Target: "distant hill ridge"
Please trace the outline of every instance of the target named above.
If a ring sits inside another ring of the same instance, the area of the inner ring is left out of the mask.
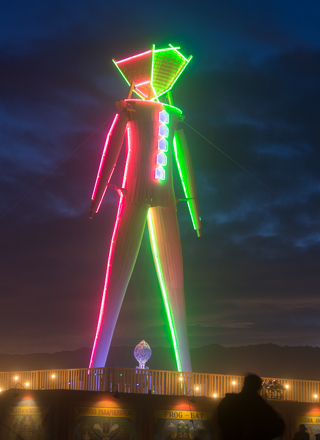
[[[281,347],[274,344],[265,344],[236,347],[223,347],[217,344],[213,344],[199,348],[190,349],[193,372],[235,375],[244,375],[249,372],[253,372],[263,377],[314,380],[320,380],[320,348],[307,346]],[[87,348],[83,348],[73,351],[65,351],[54,353],[40,353],[21,355],[0,354],[0,371],[13,371],[84,368],[88,366],[91,350]],[[133,347],[111,347],[106,366],[114,366],[135,368],[137,363],[133,355]],[[150,369],[176,370],[173,352],[170,348],[154,347],[151,359],[147,363]]]

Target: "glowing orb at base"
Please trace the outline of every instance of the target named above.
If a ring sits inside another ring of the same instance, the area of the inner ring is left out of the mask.
[[[145,367],[146,362],[149,360],[152,354],[152,350],[147,342],[143,340],[135,347],[134,351],[134,355],[135,359],[139,362],[139,366],[135,368],[144,369],[149,367]]]

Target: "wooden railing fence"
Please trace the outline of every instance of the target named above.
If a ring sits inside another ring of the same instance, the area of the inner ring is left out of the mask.
[[[52,370],[24,371],[14,372],[0,372],[0,390],[4,391],[11,388],[21,388],[37,390],[46,389],[63,389],[114,392],[147,394],[204,396],[215,398],[223,397],[227,393],[233,392],[238,393],[242,388],[244,377],[218,374],[196,373],[183,373],[172,371],[122,368],[118,367],[111,368]],[[320,402],[320,381],[298,380],[264,377],[264,381],[276,380],[286,389],[280,393],[274,393],[266,397],[302,402]]]

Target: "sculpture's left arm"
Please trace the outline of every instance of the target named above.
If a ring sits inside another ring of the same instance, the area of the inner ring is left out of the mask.
[[[187,202],[193,225],[194,228],[197,232],[198,237],[202,236],[201,235],[201,220],[200,216],[195,184],[194,173],[189,150],[186,139],[184,133],[183,129],[179,129],[175,131],[174,142],[174,151],[180,177]]]
[[[116,164],[124,138],[126,130],[127,118],[126,114],[123,111],[120,115],[116,114],[106,139],[105,146],[103,151],[99,168],[93,192],[90,210],[90,219],[98,211],[106,190],[115,168]]]

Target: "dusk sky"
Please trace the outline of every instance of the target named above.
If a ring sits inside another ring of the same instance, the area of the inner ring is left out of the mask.
[[[320,1],[239,0],[187,2],[179,0],[155,2],[62,1],[14,0],[0,7],[0,96],[1,262],[0,353],[23,353],[51,352],[91,347],[96,328],[109,246],[119,197],[112,189],[107,191],[99,213],[89,220],[90,199],[106,135],[116,111],[115,101],[126,97],[128,87],[112,62],[112,58],[120,59],[150,49],[153,43],[158,47],[180,46],[182,54],[194,57],[172,91],[174,102],[185,114],[185,131],[193,161],[203,230],[201,239],[193,229],[186,204],[178,203],[178,216],[183,251],[189,346],[196,347],[216,343],[227,347],[262,343],[320,346],[320,48]],[[171,345],[170,336],[146,229],[137,263],[121,310],[112,344],[133,347],[144,339],[153,347]],[[121,185],[125,153],[125,143],[111,183]],[[231,160],[192,130],[189,125],[224,152]],[[176,197],[183,197],[182,188],[176,178]]]

